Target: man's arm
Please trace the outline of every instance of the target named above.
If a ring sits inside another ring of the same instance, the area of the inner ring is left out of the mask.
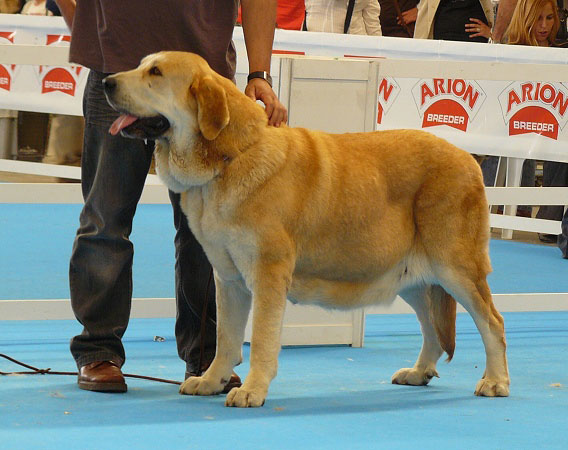
[[[242,23],[249,64],[249,73],[260,71],[270,72],[270,65],[276,20],[276,0],[242,0]],[[287,122],[287,110],[279,101],[268,82],[260,78],[254,78],[249,81],[244,93],[254,100],[261,100],[265,105],[266,112],[268,116],[270,125],[278,126],[283,122]]]
[[[75,11],[76,5],[76,0],[55,0],[57,5],[58,6],[63,17],[69,29],[72,30],[73,19]]]
[[[515,8],[518,0],[500,0],[496,19],[492,34],[492,40],[498,43],[502,40],[506,30],[509,25]]]

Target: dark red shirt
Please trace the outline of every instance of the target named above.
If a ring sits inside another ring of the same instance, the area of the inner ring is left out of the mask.
[[[173,50],[194,52],[204,57],[215,71],[228,78],[234,78],[236,59],[236,54],[232,39],[233,30],[237,15],[239,0],[78,0],[73,25],[70,53],[70,61],[104,73],[112,73],[135,68],[144,56],[163,50]]]

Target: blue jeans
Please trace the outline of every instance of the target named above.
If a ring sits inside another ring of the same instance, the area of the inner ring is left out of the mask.
[[[121,365],[125,362],[125,352],[121,340],[127,327],[131,308],[133,247],[129,237],[135,212],[151,162],[154,143],[109,135],[108,129],[118,115],[107,103],[103,93],[102,80],[106,75],[92,70],[88,79],[83,101],[85,128],[82,161],[82,189],[85,202],[80,218],[80,225],[75,238],[70,264],[70,280],[71,304],[75,315],[84,328],[81,334],[71,339],[70,349],[78,367],[95,361],[112,360]],[[179,204],[179,195],[170,192],[176,231],[175,242],[176,255],[175,274],[177,312],[175,331],[179,356],[186,362],[186,371],[197,371],[201,353],[205,363],[214,358],[216,333],[214,283],[210,279],[211,267],[201,247],[189,229]],[[200,329],[205,302],[207,306],[204,330]]]

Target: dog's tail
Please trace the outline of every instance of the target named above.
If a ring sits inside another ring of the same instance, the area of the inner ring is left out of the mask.
[[[432,285],[428,291],[430,307],[430,319],[437,333],[439,343],[442,348],[448,355],[447,362],[451,361],[453,357],[455,348],[456,324],[456,300],[439,285]]]

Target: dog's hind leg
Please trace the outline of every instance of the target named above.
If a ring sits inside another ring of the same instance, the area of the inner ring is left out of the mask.
[[[217,345],[215,359],[201,377],[190,377],[180,386],[180,393],[192,395],[211,395],[221,393],[231,377],[233,368],[242,361],[242,347],[245,329],[250,309],[251,295],[242,282],[225,283],[215,275],[217,314]]]
[[[509,396],[509,378],[507,366],[505,336],[503,319],[494,306],[486,277],[491,271],[488,247],[490,225],[487,205],[481,172],[476,162],[463,160],[463,166],[445,167],[444,172],[432,173],[423,186],[415,202],[415,221],[420,242],[430,263],[439,284],[459,302],[471,315],[482,337],[485,348],[487,362],[485,375],[476,387],[475,394],[485,396]]]
[[[492,397],[497,396],[509,396],[509,386],[510,382],[506,354],[506,344],[504,326],[504,320],[493,304],[490,289],[484,276],[474,281],[473,277],[465,276],[461,270],[449,269],[442,283],[471,315],[482,337],[486,353],[486,369],[482,378],[478,383],[475,390],[475,395]]]
[[[423,345],[419,356],[413,368],[403,368],[397,371],[392,377],[392,384],[413,385],[427,385],[434,376],[438,376],[435,365],[445,350],[451,360],[455,344],[455,302],[440,286],[428,286],[424,285],[404,291],[400,295],[415,311],[419,320],[423,337]]]

